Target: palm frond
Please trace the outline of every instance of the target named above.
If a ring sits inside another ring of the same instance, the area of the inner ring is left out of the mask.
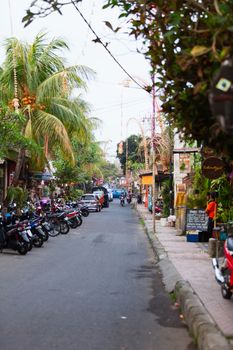
[[[39,102],[44,100],[46,98],[56,96],[65,96],[70,94],[72,90],[76,88],[81,89],[79,88],[86,90],[87,86],[85,81],[77,74],[81,72],[84,74],[85,70],[84,66],[73,66],[64,69],[51,75],[40,84],[37,89],[37,97]],[[92,70],[86,68],[85,77],[87,77],[91,74]],[[67,91],[64,90],[67,89]]]
[[[35,134],[38,139],[43,135],[48,135],[49,141],[49,142],[54,143],[58,142],[61,146],[61,147],[67,154],[70,159],[73,160],[74,158],[73,152],[69,137],[65,127],[63,123],[57,118],[55,116],[44,111],[37,111],[36,116],[34,123],[35,129]]]

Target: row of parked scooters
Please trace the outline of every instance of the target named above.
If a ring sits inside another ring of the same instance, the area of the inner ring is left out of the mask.
[[[22,210],[19,210],[14,203],[8,208],[7,212],[2,212],[0,215],[0,249],[1,253],[5,249],[17,251],[19,254],[24,255],[34,247],[38,248],[43,246],[44,242],[48,241],[49,237],[54,237],[60,234],[67,234],[72,229],[74,229],[82,225],[83,217],[87,217],[89,214],[88,206],[81,206],[78,201],[70,202],[61,204],[59,200],[55,201],[47,201],[49,203],[39,202],[34,205],[28,201],[27,204]]]

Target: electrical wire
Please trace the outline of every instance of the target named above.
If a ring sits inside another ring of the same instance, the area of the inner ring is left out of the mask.
[[[110,106],[96,108],[91,110],[92,112],[103,113],[107,111],[112,112],[112,111],[121,109],[121,104],[117,104],[117,105],[108,107]],[[124,105],[124,109],[132,108],[132,107],[144,104],[144,101],[136,101],[136,102],[128,104],[129,105]]]
[[[150,91],[147,90],[145,86],[142,85],[129,73],[128,72],[115,57],[107,47],[107,44],[104,44],[100,37],[99,37],[90,24],[86,19],[82,13],[79,9],[75,2],[72,0],[71,2],[81,17],[88,26],[91,31],[95,36],[96,37],[95,41],[101,44],[108,53],[116,63],[124,72],[132,81],[142,89],[148,93],[150,94]]]

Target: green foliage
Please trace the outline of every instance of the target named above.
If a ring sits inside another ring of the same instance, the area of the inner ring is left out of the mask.
[[[187,207],[191,209],[197,208],[200,209],[204,209],[206,207],[207,201],[207,191],[205,192],[203,191],[202,193],[202,191],[198,193],[193,193],[188,195],[187,202]]]
[[[222,61],[233,54],[233,0],[212,1],[208,0],[197,1],[183,0],[174,1],[158,0],[153,1],[131,0],[106,0],[103,8],[119,7],[121,13],[119,17],[125,19],[129,25],[129,32],[136,38],[142,38],[144,43],[142,51],[151,64],[151,73],[156,75],[156,88],[163,103],[162,108],[165,115],[172,125],[182,131],[186,139],[196,139],[198,143],[207,145],[221,153],[233,158],[233,138],[226,138],[217,121],[212,117],[208,101],[208,92],[214,75],[219,68]],[[42,0],[42,5],[40,0],[35,0],[28,10],[23,20],[27,25],[39,16],[45,16],[55,11],[61,12],[62,7],[66,5],[66,1],[48,0]],[[150,92],[152,88],[147,86],[145,90]]]
[[[201,168],[197,168],[195,174],[193,181],[192,189],[192,193],[189,194],[187,198],[187,208],[205,208],[207,203],[207,192],[215,192],[218,194],[217,201],[218,205],[217,216],[217,220],[221,222],[226,222],[233,219],[233,188],[231,183],[225,174],[217,179],[213,180],[209,180],[202,175]]]
[[[121,154],[120,155],[117,149],[117,157],[121,163],[121,167],[125,175],[126,165],[126,146],[128,149],[128,158],[127,160],[128,164],[128,169],[132,169],[137,167],[138,166],[134,164],[145,164],[145,158],[144,153],[140,146],[140,145],[142,141],[142,137],[139,135],[130,135],[124,142],[123,149],[123,153]]]
[[[21,147],[25,147],[30,150],[35,150],[36,145],[33,141],[29,140],[22,134],[22,130],[23,124],[25,120],[23,115],[17,114],[13,111],[7,107],[2,104],[0,107],[0,137],[1,141],[0,146],[0,157],[6,157],[9,150],[18,149]]]
[[[120,172],[116,165],[105,160],[102,160],[100,164],[102,175],[103,173],[104,182],[109,182],[109,180],[113,177],[120,176]]]
[[[11,132],[8,135],[16,141],[11,145],[18,149],[22,149],[32,151],[31,164],[38,168],[43,169],[46,162],[46,158],[52,158],[57,149],[62,150],[65,160],[66,158],[71,164],[74,160],[71,142],[72,137],[75,136],[84,141],[89,135],[93,125],[92,121],[87,116],[89,108],[86,102],[79,97],[71,98],[74,89],[86,89],[86,81],[93,76],[93,72],[87,67],[75,65],[67,68],[61,55],[63,50],[67,50],[68,46],[65,41],[59,38],[48,40],[46,33],[39,33],[31,44],[26,43],[15,38],[10,38],[5,41],[5,57],[0,72],[0,100],[9,108],[7,113],[11,118],[14,114],[16,120],[12,124],[4,119],[4,127]],[[14,82],[14,68],[13,63],[15,59],[15,68],[18,82],[17,87],[19,107],[19,114],[15,114],[12,102],[15,87]],[[20,168],[20,159],[18,158],[16,170],[14,176],[13,183],[17,184],[19,178]]]
[[[201,166],[197,167],[196,166],[192,187],[192,191],[187,197],[187,207],[192,209],[195,208],[204,208],[206,207],[207,197],[207,192],[210,191],[210,181],[202,175],[202,171]]]
[[[233,189],[232,184],[226,176],[227,175],[224,175],[219,178],[215,180],[212,180],[211,185],[211,191],[214,191],[218,193],[218,197],[217,199],[218,205],[217,216],[217,220],[223,222],[232,221],[233,219]]]
[[[161,195],[163,200],[163,215],[164,217],[168,217],[170,214],[170,184],[169,180],[165,181],[164,181],[162,185]]]
[[[159,0],[142,2],[141,0],[107,0],[104,7],[119,7],[122,15],[126,17],[131,25],[129,29],[131,35],[142,38],[145,44],[143,50],[146,57],[151,61],[152,74],[156,73],[156,88],[163,102],[162,109],[168,121],[182,132],[186,140],[193,139],[214,149],[218,152],[233,157],[233,139],[229,137],[226,139],[217,121],[212,117],[208,101],[208,92],[214,75],[219,68],[222,61],[233,54],[233,38],[232,34],[233,22],[233,0],[211,1],[207,0],[199,1],[171,1]]]
[[[7,190],[7,194],[5,202],[6,202],[7,204],[16,203],[18,209],[22,209],[25,204],[28,197],[28,191],[19,187],[17,187],[9,186]]]
[[[76,187],[71,187],[69,190],[69,199],[72,200],[79,200],[83,194],[84,192],[85,191],[75,188]]]
[[[68,161],[62,158],[61,154],[60,153],[60,157],[57,156],[57,159],[53,162],[56,169],[55,174],[56,180],[58,184],[64,184],[72,182],[76,182],[78,181],[78,177],[79,175],[78,170],[75,166],[71,165]]]
[[[89,140],[85,143],[82,142],[75,137],[72,140],[72,145],[74,152],[75,164],[71,165],[64,157],[62,153],[58,150],[56,153],[56,160],[53,162],[56,169],[55,177],[57,178],[57,182],[61,184],[68,183],[66,184],[74,183],[85,186],[92,181],[92,177],[99,177],[103,178],[106,183],[109,178],[118,174],[118,170],[115,165],[105,160],[103,156],[103,152],[100,147],[99,143],[95,141],[90,134]]]

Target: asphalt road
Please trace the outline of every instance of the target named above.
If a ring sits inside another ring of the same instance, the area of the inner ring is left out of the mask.
[[[51,238],[43,248],[35,248],[25,256],[19,256],[16,252],[0,254],[0,348],[4,350],[155,350],[194,350],[195,348],[185,326],[180,319],[178,310],[174,306],[172,300],[164,291],[161,280],[161,275],[143,229],[134,211],[128,206],[121,208],[117,200],[107,209],[103,209],[101,213],[91,213],[80,228],[73,230],[67,235]]]

